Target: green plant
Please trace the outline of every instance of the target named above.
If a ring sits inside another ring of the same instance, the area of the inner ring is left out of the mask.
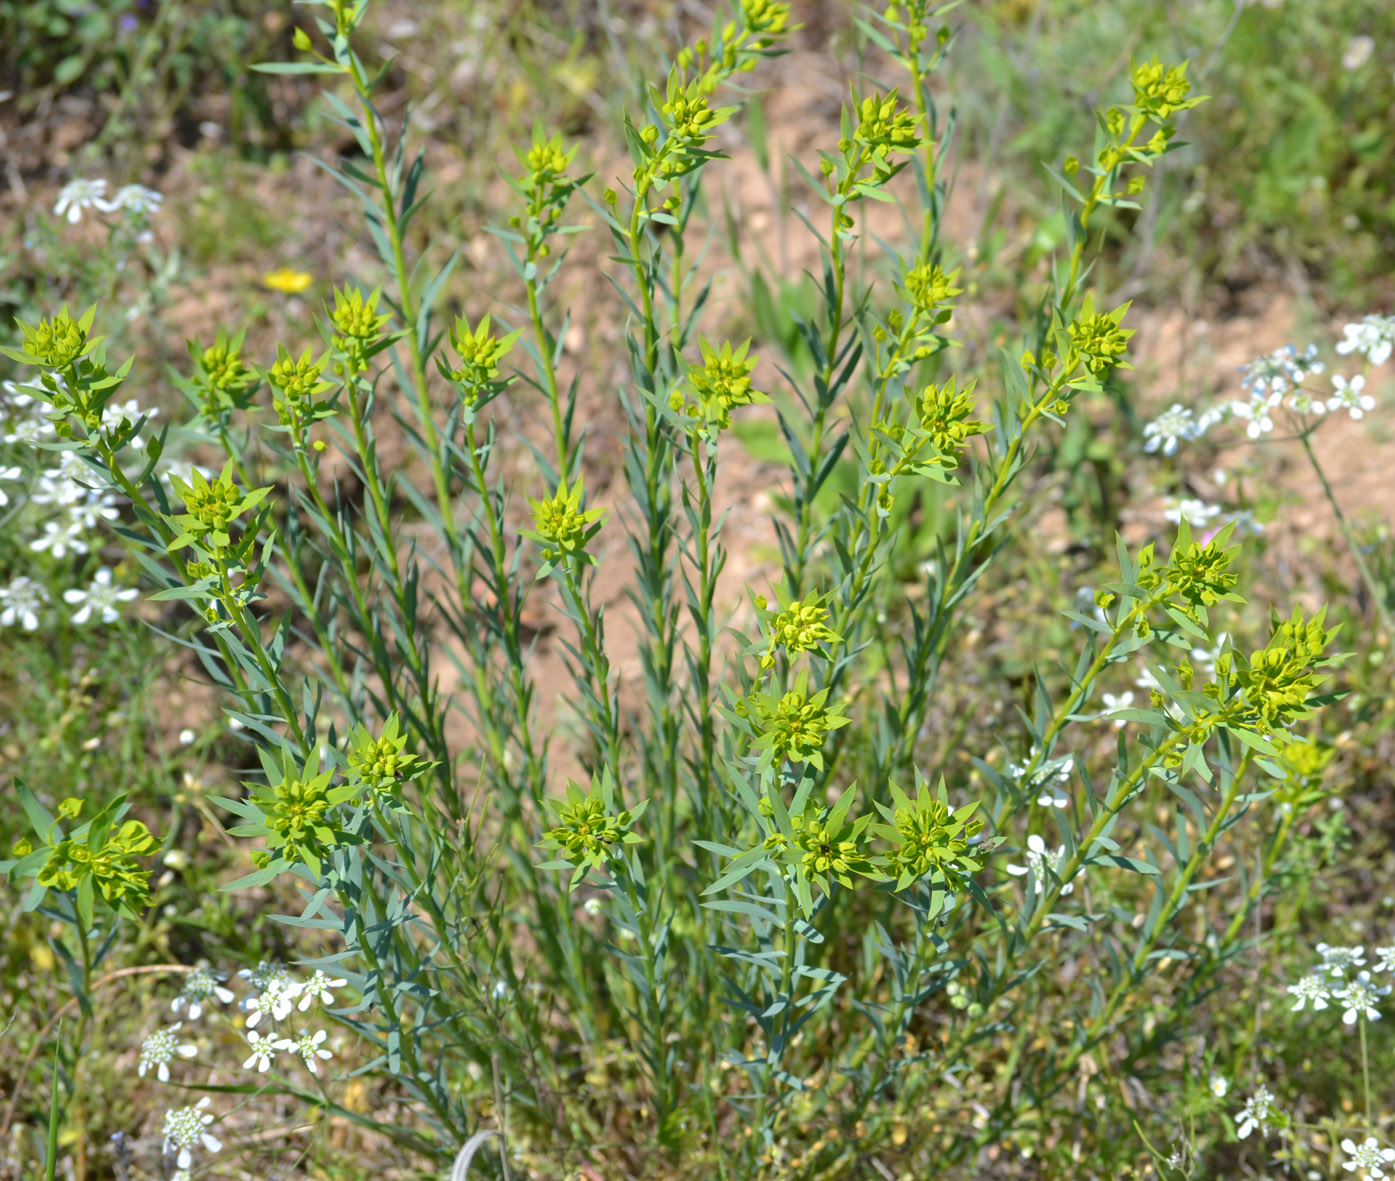
[[[375,106],[383,75],[359,55],[366,0],[328,0],[314,28],[295,31],[299,59],[265,71],[328,78],[327,105],[359,154],[327,166],[359,201],[383,270],[381,289],[343,285],[323,309],[321,345],[279,345],[264,368],[245,358],[241,331],[192,344],[184,389],[222,470],[170,474],[160,438],[134,448],[146,418],[107,414],[131,367],[109,367],[94,310],[22,323],[15,359],[88,477],[130,504],[121,535],[163,602],[188,603],[202,630],[172,637],[200,659],[262,763],[245,796],[217,800],[255,846],[235,887],[271,887],[303,903],[280,923],[337,941],[307,966],[340,973],[359,1001],[333,1014],[366,1048],[361,1071],[390,1079],[411,1102],[421,1128],[363,1117],[382,1135],[438,1164],[495,1130],[536,1174],[561,1176],[612,1151],[596,1129],[618,1126],[608,1097],[577,1095],[575,1079],[614,1061],[641,1114],[619,1126],[627,1170],[740,1177],[838,1174],[872,1148],[912,1171],[974,1175],[989,1148],[1051,1153],[1042,1120],[1083,1121],[1062,1096],[1088,1062],[1122,1072],[1154,1063],[1244,947],[1244,920],[1265,898],[1266,878],[1242,881],[1225,924],[1194,904],[1243,820],[1279,845],[1289,822],[1270,803],[1304,743],[1292,730],[1328,702],[1334,633],[1323,613],[1275,615],[1258,648],[1226,647],[1200,672],[1190,656],[1242,602],[1230,527],[1200,538],[1184,520],[1170,547],[1116,545],[1114,572],[1073,619],[1079,646],[1062,669],[1037,670],[1003,762],[986,745],[969,769],[941,772],[923,736],[1021,504],[1019,478],[1128,360],[1127,304],[1107,309],[1086,286],[1106,211],[1135,208],[1148,172],[1170,153],[1178,115],[1196,106],[1184,64],[1133,63],[1130,100],[1099,111],[1093,146],[1050,170],[1063,202],[1064,247],[1037,288],[1019,341],[971,373],[949,371],[961,270],[940,231],[949,140],[929,82],[954,43],[942,9],[920,0],[866,14],[862,32],[904,72],[903,89],[854,88],[835,142],[796,168],[818,213],[803,217],[820,255],[811,314],[789,316],[810,363],[769,394],[747,345],[703,338],[702,187],[748,74],[782,50],[790,7],[747,0],[687,49],[623,121],[630,173],[597,193],[561,141],[538,131],[523,149],[498,239],[515,272],[518,304],[441,324],[437,309],[456,263],[418,267],[407,236],[426,199],[423,167]],[[608,240],[628,370],[618,392],[628,427],[609,512],[587,496],[588,439],[560,363],[566,315],[553,303],[579,196]],[[779,573],[741,609],[719,602],[723,519],[714,506],[731,430],[770,400],[790,461],[788,511],[776,521]],[[559,782],[522,619],[531,598],[558,608],[581,742],[562,755],[589,783]],[[642,684],[619,684],[595,587],[626,529]],[[528,400],[542,426],[527,530],[496,463],[502,400]],[[954,514],[917,586],[902,582],[898,511],[930,481]],[[1100,745],[1089,727],[1107,679],[1127,666],[1154,678],[1147,707],[1110,709],[1117,741]],[[906,240],[868,243],[869,203],[901,204]],[[42,884],[92,928],[92,890],[57,873]],[[410,467],[385,465],[379,445],[390,434],[407,442]],[[362,492],[348,495],[322,464],[331,448]],[[262,982],[253,1006],[275,1012],[285,990]],[[1062,988],[1051,967],[1067,957],[1083,987]],[[855,475],[840,497],[825,492],[843,462]],[[23,851],[9,871],[39,874],[39,852]],[[207,1121],[185,1108],[189,1144]],[[1080,790],[1054,790],[1076,767]]]

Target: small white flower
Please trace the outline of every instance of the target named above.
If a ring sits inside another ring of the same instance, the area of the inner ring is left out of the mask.
[[[1373,38],[1364,34],[1359,34],[1352,37],[1341,59],[1342,67],[1348,71],[1355,71],[1365,64],[1371,57],[1375,46]]]
[[[1233,402],[1230,408],[1236,417],[1248,420],[1246,431],[1248,437],[1255,439],[1273,430],[1274,424],[1269,412],[1281,403],[1282,393],[1266,395],[1257,393],[1251,396],[1248,402]]]
[[[1375,953],[1378,958],[1373,967],[1376,972],[1395,972],[1395,946],[1376,947]]]
[[[1366,412],[1374,409],[1376,404],[1373,396],[1363,393],[1365,382],[1364,376],[1358,374],[1348,380],[1339,375],[1333,375],[1332,382],[1335,393],[1327,402],[1327,409],[1334,411],[1348,408],[1351,419],[1360,420]]]
[[[1161,449],[1162,453],[1169,456],[1176,453],[1179,441],[1197,439],[1204,431],[1195,418],[1191,409],[1175,402],[1168,410],[1144,426],[1143,432],[1145,439],[1144,452],[1153,453]]]
[[[1179,525],[1184,519],[1195,529],[1204,528],[1210,520],[1221,512],[1220,506],[1209,505],[1199,499],[1189,498],[1167,498],[1165,516],[1168,521]]]
[[[121,209],[134,213],[157,212],[163,199],[159,192],[137,184],[129,184],[118,189],[110,201],[97,201],[98,206],[106,212],[111,212]]]
[[[1388,316],[1372,314],[1355,323],[1349,323],[1344,326],[1344,339],[1336,345],[1336,352],[1345,355],[1356,352],[1365,356],[1372,366],[1378,366],[1388,360],[1395,346],[1395,316]]]
[[[1315,398],[1309,391],[1300,389],[1291,394],[1288,400],[1288,406],[1295,413],[1302,415],[1322,415],[1326,409],[1324,402],[1319,398]]]
[[[1373,1137],[1369,1137],[1359,1146],[1348,1137],[1341,1142],[1342,1151],[1350,1158],[1342,1163],[1345,1171],[1353,1172],[1359,1168],[1366,1170],[1368,1177],[1378,1181],[1386,1176],[1382,1167],[1395,1161],[1395,1150],[1380,1148],[1378,1141]]]
[[[263,991],[248,998],[246,1005],[249,1015],[247,1021],[248,1028],[254,1028],[264,1016],[270,1016],[276,1021],[284,1020],[289,1014],[300,991],[300,986],[290,982],[269,981],[266,987]]]
[[[83,536],[84,531],[79,523],[70,521],[63,524],[51,521],[46,523],[44,535],[31,542],[29,548],[36,552],[49,551],[54,558],[61,559],[70,552],[84,554],[89,551]]]
[[[197,1046],[190,1043],[180,1043],[176,1036],[182,1025],[180,1021],[146,1036],[142,1043],[138,1065],[138,1075],[142,1078],[151,1067],[156,1068],[157,1077],[162,1082],[167,1082],[171,1079],[168,1066],[175,1056],[191,1059],[197,1055]]]
[[[203,1004],[212,997],[225,1004],[234,1001],[234,994],[220,983],[224,976],[203,966],[199,966],[186,975],[183,988],[170,1007],[176,1011],[186,1004],[189,1018],[196,1021],[201,1015]]]
[[[1334,977],[1342,977],[1349,969],[1363,967],[1365,963],[1364,946],[1346,947],[1331,946],[1325,943],[1318,943],[1315,949],[1322,959],[1321,970]]]
[[[72,623],[85,624],[95,611],[103,623],[116,622],[121,616],[116,604],[134,599],[138,593],[136,589],[115,586],[112,581],[112,571],[104,566],[98,570],[91,585],[85,591],[75,588],[64,591],[63,599],[72,606],[82,605],[72,617]]]
[[[1240,368],[1243,375],[1242,387],[1253,396],[1281,395],[1302,382],[1308,374],[1322,372],[1324,366],[1317,359],[1316,345],[1310,344],[1300,356],[1294,346],[1290,344],[1253,360]]]
[[[243,1064],[245,1069],[255,1069],[262,1074],[269,1070],[278,1050],[284,1047],[284,1043],[264,1036],[256,1030],[252,1030],[246,1035],[251,1054]]]
[[[17,622],[27,631],[35,631],[39,625],[38,611],[50,599],[42,586],[27,576],[17,576],[8,586],[0,589],[0,626],[10,627]]]
[[[1007,872],[1014,876],[1034,875],[1034,893],[1040,894],[1047,888],[1044,881],[1046,868],[1058,873],[1065,856],[1064,845],[1052,854],[1039,834],[1030,834],[1027,840],[1026,866],[1006,865]],[[1060,892],[1064,896],[1073,892],[1073,883],[1066,883]]]
[[[281,963],[261,961],[253,968],[243,968],[238,971],[238,975],[247,981],[249,988],[255,991],[264,991],[269,985],[276,984],[284,985],[291,981],[289,970]]]
[[[294,1039],[284,1039],[277,1043],[278,1048],[283,1051],[297,1053],[311,1073],[318,1073],[318,1060],[329,1060],[334,1055],[327,1049],[322,1048],[322,1044],[327,1038],[327,1031],[321,1030],[312,1035],[306,1031]]]
[[[0,467],[0,481],[15,481],[21,477],[22,473],[20,466],[12,466],[10,467]],[[9,498],[3,487],[0,487],[0,508],[9,505]]]
[[[343,978],[331,978],[321,970],[317,969],[301,988],[301,998],[297,1007],[301,1011],[307,1010],[313,1001],[318,999],[322,1005],[327,1007],[335,1003],[331,990],[347,986],[347,980]]]
[[[1376,1007],[1377,1000],[1391,991],[1390,986],[1377,987],[1372,983],[1370,973],[1363,970],[1355,978],[1333,992],[1333,998],[1345,1007],[1342,1019],[1345,1024],[1354,1024],[1359,1017],[1372,1021],[1379,1020],[1381,1015]]]
[[[179,732],[178,739],[181,745],[191,745],[196,739],[195,731],[186,727]]]
[[[200,1145],[208,1152],[221,1151],[222,1143],[205,1129],[215,1120],[212,1114],[203,1110],[211,1101],[206,1095],[196,1105],[166,1111],[163,1128],[163,1152],[166,1156],[177,1151],[177,1164],[180,1169],[190,1169],[193,1161],[191,1149]]]
[[[1214,1073],[1210,1076],[1208,1087],[1213,1096],[1219,1099],[1225,1097],[1228,1091],[1228,1080],[1222,1075]]]
[[[1290,1011],[1302,1011],[1305,1004],[1310,1002],[1314,1010],[1320,1010],[1327,1007],[1327,1001],[1331,994],[1327,982],[1320,973],[1313,973],[1299,981],[1297,984],[1288,986],[1287,990],[1297,998]]]
[[[1263,1135],[1267,1135],[1270,1122],[1277,1122],[1274,1104],[1274,1097],[1267,1087],[1261,1085],[1255,1091],[1235,1118],[1240,1122],[1236,1132],[1239,1139],[1246,1139],[1257,1127]]]
[[[1133,691],[1126,691],[1118,695],[1106,693],[1101,695],[1104,708],[1101,713],[1100,717],[1105,718],[1121,710],[1131,708],[1134,697]],[[1127,722],[1123,719],[1114,719],[1114,725],[1116,729],[1122,728]]]
[[[100,207],[108,183],[103,178],[79,179],[71,181],[61,189],[53,213],[58,216],[66,215],[67,220],[72,224],[77,224],[80,220],[84,209],[95,206]]]

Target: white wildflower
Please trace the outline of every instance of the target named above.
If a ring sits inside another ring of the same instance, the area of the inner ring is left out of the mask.
[[[1198,438],[1202,432],[1190,408],[1175,402],[1168,410],[1144,426],[1144,451],[1151,454],[1160,450],[1166,455],[1173,455],[1177,450],[1179,442]]]
[[[1235,401],[1231,405],[1231,410],[1236,417],[1246,419],[1248,423],[1246,430],[1248,437],[1255,439],[1273,430],[1274,425],[1270,412],[1282,402],[1282,393],[1268,394],[1256,393],[1246,402]]]
[[[1369,1137],[1359,1146],[1348,1137],[1341,1142],[1341,1148],[1349,1159],[1342,1162],[1344,1170],[1353,1172],[1359,1168],[1366,1170],[1367,1176],[1375,1181],[1385,1178],[1384,1167],[1395,1161],[1395,1151],[1388,1148],[1382,1149],[1375,1137]]]
[[[1278,1114],[1274,1105],[1274,1097],[1267,1087],[1262,1085],[1257,1088],[1236,1117],[1239,1122],[1236,1135],[1241,1139],[1246,1139],[1257,1127],[1262,1135],[1267,1135],[1270,1124],[1278,1122]]]
[[[1117,695],[1106,693],[1101,694],[1102,702],[1105,708],[1101,711],[1100,718],[1107,718],[1121,710],[1127,709],[1132,707],[1134,696],[1133,691],[1126,691]],[[1126,719],[1114,719],[1114,725],[1116,729],[1122,728],[1126,723]]]
[[[1395,347],[1395,316],[1373,315],[1366,315],[1360,322],[1349,323],[1344,326],[1344,339],[1336,345],[1336,352],[1345,355],[1355,352],[1364,355],[1371,365],[1378,366],[1388,360]]]
[[[1294,413],[1302,415],[1322,415],[1326,409],[1324,402],[1319,398],[1314,397],[1309,391],[1300,389],[1292,393],[1288,399],[1288,406]]]
[[[307,1010],[313,1001],[318,999],[322,1005],[327,1007],[335,1003],[331,989],[343,988],[348,984],[345,978],[333,978],[317,968],[312,976],[300,987],[300,1000],[297,1007],[301,1011]]]
[[[1321,942],[1316,945],[1315,949],[1322,960],[1321,970],[1335,977],[1343,976],[1348,970],[1365,966],[1364,946],[1346,947],[1332,946]]]
[[[1290,344],[1253,360],[1240,368],[1243,375],[1242,388],[1254,396],[1281,395],[1300,384],[1309,373],[1321,373],[1324,367],[1317,359],[1317,346],[1310,344],[1300,356],[1294,346]]]
[[[1179,525],[1184,519],[1195,529],[1203,528],[1222,511],[1219,506],[1209,505],[1199,499],[1191,498],[1172,498],[1167,499],[1165,514],[1166,520]]]
[[[1346,71],[1356,71],[1371,58],[1375,45],[1373,38],[1364,34],[1358,34],[1351,38],[1341,58],[1341,64]]]
[[[1358,374],[1348,380],[1340,375],[1333,375],[1332,382],[1335,393],[1327,402],[1327,409],[1334,411],[1347,408],[1352,419],[1357,420],[1361,419],[1364,413],[1375,408],[1375,399],[1371,395],[1363,393],[1365,382],[1364,376]]]
[[[1306,1003],[1311,1003],[1313,1010],[1320,1010],[1326,1008],[1328,999],[1331,995],[1327,981],[1320,973],[1312,973],[1295,984],[1288,986],[1287,991],[1294,995],[1296,999],[1290,1011],[1302,1011]]]
[[[221,983],[225,976],[201,965],[186,975],[183,988],[170,1007],[176,1011],[186,1005],[190,1020],[197,1020],[201,1015],[204,1003],[212,998],[226,1004],[234,1001],[234,994]]]
[[[283,1043],[268,1036],[264,1036],[256,1030],[250,1030],[246,1036],[251,1053],[243,1065],[245,1069],[255,1069],[261,1073],[266,1073],[269,1069]],[[253,1023],[249,1020],[249,1026]]]
[[[1356,977],[1332,993],[1333,998],[1345,1007],[1342,1019],[1345,1024],[1354,1024],[1359,1017],[1372,1021],[1379,1020],[1381,1015],[1376,1007],[1377,1000],[1391,992],[1390,986],[1376,987],[1372,982],[1370,973],[1363,970]]]
[[[163,1152],[166,1156],[177,1152],[177,1166],[187,1170],[192,1166],[193,1158],[191,1149],[201,1146],[208,1152],[218,1152],[222,1146],[221,1142],[205,1129],[213,1123],[214,1117],[204,1110],[211,1101],[206,1095],[196,1105],[166,1111],[163,1128]]]
[[[321,1030],[313,1034],[306,1032],[293,1039],[283,1039],[276,1044],[280,1050],[296,1053],[302,1060],[311,1073],[318,1073],[318,1060],[330,1060],[333,1055],[329,1050],[322,1047],[322,1043],[327,1039],[327,1031]]]
[[[1224,1076],[1214,1072],[1210,1077],[1208,1085],[1210,1091],[1213,1096],[1219,1099],[1225,1097],[1228,1092],[1228,1081]]]
[[[1375,952],[1377,959],[1373,967],[1376,972],[1395,972],[1395,946],[1376,947]]]
[[[46,523],[44,535],[31,542],[29,548],[36,552],[49,551],[54,558],[64,558],[69,552],[83,554],[89,551],[83,536],[84,531],[80,523],[71,521],[62,524],[51,521]]]
[[[18,623],[26,631],[38,630],[39,622],[38,612],[49,599],[46,591],[42,586],[27,576],[18,576],[6,587],[0,589],[0,626],[8,627]]]
[[[0,467],[0,481],[14,481],[19,479],[22,474],[21,468],[17,466]],[[9,498],[4,488],[0,486],[0,508],[9,505]]]
[[[61,189],[53,213],[58,216],[65,216],[71,224],[77,224],[80,220],[84,209],[96,206],[100,208],[102,200],[106,191],[107,183],[103,178],[79,179],[71,181]]]
[[[142,1042],[138,1064],[138,1075],[142,1077],[154,1066],[159,1081],[167,1083],[170,1079],[169,1064],[176,1056],[191,1060],[197,1053],[197,1046],[191,1043],[180,1043],[176,1035],[182,1026],[180,1021],[149,1034]]]
[[[1034,875],[1034,893],[1040,894],[1046,889],[1045,880],[1045,869],[1058,873],[1065,856],[1065,847],[1061,847],[1053,853],[1049,851],[1041,836],[1032,833],[1027,840],[1026,866],[1007,865],[1007,872],[1014,876]],[[1073,883],[1066,883],[1060,892],[1064,896],[1073,892]]]
[[[106,212],[112,212],[120,209],[135,213],[157,212],[163,199],[159,192],[137,184],[129,184],[118,189],[110,201],[99,201],[95,203]]]
[[[103,565],[96,573],[93,581],[86,590],[74,588],[64,591],[63,596],[65,602],[81,608],[72,616],[72,622],[84,625],[95,612],[103,623],[114,623],[120,618],[119,603],[133,600],[139,592],[134,588],[116,586],[112,581],[112,571]]]

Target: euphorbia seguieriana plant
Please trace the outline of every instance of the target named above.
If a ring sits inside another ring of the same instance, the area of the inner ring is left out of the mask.
[[[108,366],[94,311],[26,324],[14,349],[91,481],[130,502],[123,534],[160,600],[182,600],[198,614],[185,635],[265,772],[225,804],[250,846],[251,872],[229,885],[299,889],[304,913],[279,920],[330,938],[326,959],[362,1000],[336,1014],[415,1105],[420,1126],[382,1130],[444,1159],[508,1103],[510,1150],[540,1175],[559,1176],[610,1153],[618,1129],[667,1163],[717,1177],[832,1170],[920,1120],[906,1152],[937,1174],[1015,1136],[1090,1064],[1156,1051],[1138,1017],[1178,1021],[1234,953],[1265,877],[1232,879],[1234,921],[1220,931],[1181,922],[1228,830],[1243,819],[1286,833],[1264,807],[1321,695],[1332,630],[1295,610],[1255,652],[1226,647],[1201,671],[1188,654],[1214,641],[1213,613],[1241,603],[1229,531],[1117,551],[1117,577],[1074,614],[1080,649],[1063,674],[1044,667],[1014,730],[969,761],[948,762],[940,690],[974,601],[1023,512],[1020,484],[1060,430],[1129,365],[1126,313],[1087,291],[1096,226],[1107,208],[1131,208],[1195,97],[1184,64],[1134,63],[1125,99],[1100,111],[1091,150],[1048,170],[1064,201],[1066,235],[1013,350],[957,351],[953,320],[967,284],[957,245],[941,238],[948,129],[930,84],[954,42],[945,6],[914,0],[869,13],[860,27],[900,86],[853,85],[836,139],[798,153],[795,210],[817,248],[817,307],[778,366],[761,369],[751,341],[720,339],[701,263],[712,179],[752,86],[794,26],[789,4],[743,0],[646,90],[623,120],[631,167],[607,186],[576,168],[576,149],[540,130],[519,150],[508,214],[490,229],[515,277],[514,302],[485,307],[475,287],[453,325],[439,318],[458,254],[411,233],[429,194],[422,161],[374,104],[380,69],[359,55],[368,0],[331,0],[295,40],[301,59],[263,69],[324,77],[328,110],[360,152],[328,167],[359,201],[382,267],[369,290],[347,280],[323,307],[319,341],[287,341],[259,366],[237,330],[189,347],[194,437],[225,454],[214,471],[169,478],[160,462],[167,436],[127,446],[146,423],[102,416],[132,371]],[[55,819],[25,793],[39,844],[17,850],[11,873],[34,880],[27,906],[60,896],[83,941],[144,901],[136,866],[150,835],[110,807],[76,830],[74,806]],[[713,507],[736,424],[750,415],[776,418],[790,458],[774,518],[779,560],[745,599],[719,595],[725,517]],[[568,244],[599,234],[627,368],[615,389],[564,364]],[[545,722],[524,608],[542,602],[560,611],[572,730]],[[626,568],[642,673],[623,686],[611,662],[595,571],[615,562]],[[934,492],[953,520],[912,585],[893,574],[909,502]],[[1099,753],[1098,692],[1119,665],[1157,685],[1144,707],[1122,711],[1113,754]],[[576,417],[581,390],[619,399],[627,425],[618,462]],[[533,467],[510,482],[499,475],[500,401],[527,420]],[[905,213],[902,232],[868,234],[877,202]],[[387,467],[378,449],[386,435],[404,441],[412,462]],[[597,506],[586,477],[602,463],[617,474]],[[578,1091],[581,1076],[618,1071],[616,1090]],[[638,1095],[624,1119],[605,1106]]]

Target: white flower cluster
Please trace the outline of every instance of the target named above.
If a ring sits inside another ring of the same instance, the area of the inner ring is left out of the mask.
[[[1303,385],[1309,378],[1326,370],[1313,343],[1300,352],[1292,343],[1240,366],[1245,399],[1225,401],[1197,415],[1193,409],[1177,402],[1143,427],[1144,452],[1174,455],[1180,443],[1201,438],[1214,425],[1230,417],[1246,421],[1246,435],[1254,440],[1275,430],[1274,413],[1283,407],[1302,419],[1346,409],[1354,420],[1375,409],[1375,398],[1364,392],[1365,376],[1332,375],[1331,392],[1325,395]],[[1343,327],[1343,339],[1334,346],[1338,355],[1360,354],[1372,367],[1385,363],[1395,351],[1395,316],[1372,314]]]
[[[1365,949],[1361,946],[1341,947],[1320,943],[1315,947],[1321,961],[1313,971],[1286,989],[1296,999],[1290,1011],[1301,1011],[1309,1004],[1314,1011],[1326,1009],[1332,1000],[1343,1010],[1342,1021],[1350,1026],[1360,1019],[1372,1021],[1379,1020],[1381,1015],[1377,1006],[1380,999],[1392,992],[1389,985],[1377,985],[1365,965]],[[1395,969],[1395,946],[1376,948],[1377,959],[1376,971],[1388,973]]]
[[[334,1057],[325,1046],[328,1036],[325,1030],[258,1031],[255,1027],[264,1017],[278,1023],[290,1017],[293,1007],[304,1013],[317,1000],[326,1007],[334,1002],[333,990],[348,984],[317,969],[307,980],[296,980],[283,965],[264,962],[238,973],[251,989],[239,1006],[248,1013],[246,1040],[251,1053],[243,1065],[262,1074],[268,1071],[279,1052],[297,1055],[312,1073],[318,1073],[318,1063]],[[216,1118],[206,1110],[210,1102],[207,1096],[194,1105],[167,1110],[163,1126],[164,1154],[174,1155],[180,1171],[192,1168],[195,1150],[201,1148],[210,1153],[221,1151],[221,1141],[208,1130]],[[142,1078],[152,1069],[160,1082],[170,1082],[169,1064],[177,1057],[193,1059],[198,1053],[196,1044],[178,1039],[184,1022],[175,1022],[148,1035],[141,1044],[137,1071]],[[236,996],[224,983],[226,976],[201,964],[186,974],[182,988],[171,1004],[173,1011],[185,1010],[188,1020],[197,1021],[211,1002],[232,1003]]]
[[[1010,777],[1021,785],[1026,777],[1026,787],[1041,792],[1036,801],[1039,806],[1065,808],[1069,801],[1060,788],[1069,778],[1073,760],[1068,756],[1050,760],[1033,770],[1028,778],[1028,769],[1040,756],[1039,748],[1033,745],[1024,764],[1008,761],[1005,770]]]
[[[1282,1124],[1283,1118],[1276,1108],[1273,1094],[1264,1085],[1260,1085],[1252,1094],[1236,1117],[1238,1122],[1237,1135],[1240,1139],[1246,1139],[1257,1128],[1262,1136],[1267,1135],[1271,1126],[1278,1126]]]
[[[126,185],[117,189],[110,200],[106,199],[107,181],[101,178],[72,180],[61,189],[54,210],[56,216],[65,216],[69,224],[78,224],[85,210],[94,208],[105,213],[123,212],[130,214],[144,215],[157,212],[163,199],[159,192],[137,184]]]
[[[1032,833],[1027,839],[1026,866],[1006,865],[1007,872],[1014,876],[1030,875],[1034,894],[1042,894],[1046,889],[1046,870],[1059,875],[1060,868],[1065,858],[1065,849],[1064,845],[1053,852],[1048,849],[1042,837]],[[1066,883],[1061,890],[1061,896],[1072,894],[1074,883]]]
[[[36,449],[37,455],[53,461],[32,478],[26,495],[10,489],[27,478],[24,466],[0,462],[0,506],[18,521],[18,528],[37,532],[28,543],[29,550],[59,561],[91,552],[94,532],[119,518],[118,496],[111,490],[108,472],[85,462],[76,450],[51,450],[59,438],[36,388],[9,382],[0,385],[0,443]],[[69,619],[80,626],[90,622],[115,623],[120,617],[120,604],[136,599],[137,589],[116,584],[111,568],[100,566],[85,588],[75,587],[63,591],[62,599],[74,609]],[[0,586],[0,627],[18,626],[29,632],[37,630],[51,595],[41,582],[23,574]],[[103,408],[103,424],[110,431],[127,431],[134,424],[154,416],[157,410],[143,410],[135,400],[113,401]],[[145,446],[138,434],[124,444],[137,450]]]
[[[1367,1177],[1377,1181],[1385,1177],[1384,1167],[1395,1161],[1395,1150],[1380,1147],[1378,1141],[1373,1137],[1369,1137],[1359,1146],[1350,1137],[1341,1141],[1341,1148],[1348,1159],[1342,1162],[1344,1170],[1352,1172],[1363,1168]]]

